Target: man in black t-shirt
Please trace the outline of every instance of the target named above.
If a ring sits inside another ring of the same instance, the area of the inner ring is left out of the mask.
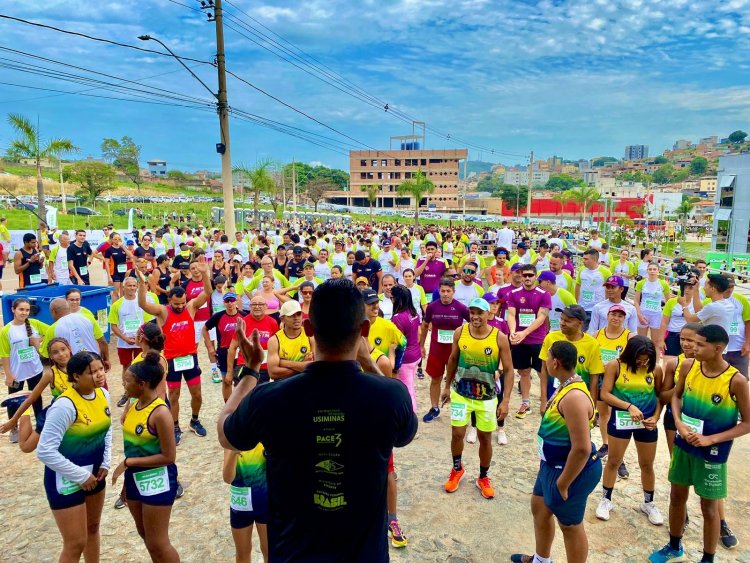
[[[369,257],[365,252],[360,250],[355,253],[355,262],[352,266],[352,280],[354,281],[360,277],[368,278],[371,288],[377,292],[379,291],[380,281],[383,275],[381,263]]]
[[[89,268],[92,258],[93,252],[89,244],[86,240],[86,231],[78,229],[75,234],[76,240],[67,249],[67,257],[70,268],[75,271],[75,278],[78,283],[82,285],[90,285]]]
[[[224,448],[245,451],[262,442],[267,458],[268,495],[271,500],[268,524],[269,552],[271,561],[305,560],[314,561],[388,561],[386,498],[388,463],[393,447],[402,447],[411,442],[418,427],[406,387],[396,380],[373,375],[380,372],[369,354],[369,347],[363,336],[369,326],[365,313],[362,295],[348,279],[334,279],[317,286],[310,307],[310,317],[304,324],[308,336],[314,336],[314,361],[301,375],[255,388],[263,355],[257,331],[249,342],[239,320],[237,334],[246,364],[217,424],[220,442]],[[330,530],[336,530],[336,542],[331,541]]]

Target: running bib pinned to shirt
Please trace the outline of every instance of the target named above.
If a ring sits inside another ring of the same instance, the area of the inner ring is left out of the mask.
[[[38,284],[42,282],[42,277],[41,273],[39,274],[33,274],[29,276],[30,284]]]
[[[178,357],[173,360],[174,368],[175,372],[185,371],[193,369],[195,364],[193,355],[188,355],[186,356]]]
[[[432,302],[433,301],[433,297],[432,293],[428,293],[425,295],[426,301],[428,304]]]
[[[446,330],[438,329],[437,342],[443,344],[453,344],[454,330]]]
[[[123,321],[123,326],[125,333],[136,333],[139,328],[141,324],[138,319],[128,319]]]
[[[59,473],[55,473],[56,483],[56,489],[59,494],[65,496],[72,494],[80,490],[81,486],[78,484]],[[81,467],[91,473],[93,470],[93,464]]]
[[[88,275],[88,267],[86,266],[81,266],[80,269],[80,274],[81,276],[85,276]]]
[[[603,363],[607,363],[614,360],[618,359],[620,353],[616,350],[612,350],[601,348],[600,351],[601,359]]]
[[[583,289],[581,292],[581,300],[585,302],[590,302],[594,300],[594,292],[593,290],[589,290]]]
[[[738,336],[740,333],[739,326],[739,322],[735,321],[736,322],[731,322],[729,326],[729,330],[728,334],[731,336]]]
[[[32,345],[27,347],[21,348],[17,350],[17,354],[18,358],[21,363],[26,363],[34,361],[35,357],[35,349]]]
[[[544,441],[542,437],[538,435],[537,436],[537,445],[539,458],[543,461],[547,461],[545,456],[543,446],[544,448]]]
[[[127,265],[124,263],[120,263],[122,264],[117,264],[117,272],[120,273],[125,273],[127,269]]]
[[[550,331],[556,331],[560,330],[560,319],[555,319],[549,318]]]
[[[536,315],[532,313],[518,313],[519,323],[519,327],[527,327],[531,325],[536,318]]]
[[[230,508],[236,511],[243,511],[248,512],[253,510],[251,487],[244,487],[230,486]]]
[[[153,496],[170,491],[170,485],[166,466],[160,467],[133,473],[133,477],[136,485],[139,491],[142,496]]]
[[[681,412],[681,421],[692,431],[702,435],[704,427],[704,421],[696,418],[691,417]]]
[[[634,421],[631,417],[628,411],[617,410],[616,413],[616,426],[615,424],[617,430],[635,430],[644,428],[642,421]]]
[[[643,309],[650,312],[654,312],[659,313],[661,305],[661,301],[657,299],[652,299],[646,298],[643,303]]]

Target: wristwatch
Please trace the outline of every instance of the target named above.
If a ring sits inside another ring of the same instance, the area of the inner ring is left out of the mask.
[[[259,380],[260,376],[259,372],[247,366],[243,366],[239,373],[237,377],[238,384],[243,378],[248,377],[253,377],[257,380]]]

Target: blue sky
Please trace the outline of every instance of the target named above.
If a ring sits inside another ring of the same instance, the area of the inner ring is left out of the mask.
[[[309,0],[305,2],[232,0],[225,6],[228,24],[250,36],[241,26],[252,25],[269,35],[240,10],[287,39],[372,96],[437,130],[499,153],[471,149],[470,157],[510,164],[523,162],[530,149],[541,159],[555,154],[572,159],[609,155],[621,157],[626,144],[649,144],[652,156],[671,146],[676,139],[719,135],[750,126],[750,0],[659,0],[545,0],[540,2],[501,0]],[[213,148],[218,139],[218,120],[210,111],[69,95],[0,84],[0,107],[39,119],[45,137],[69,137],[88,155],[98,156],[102,138],[129,135],[143,146],[142,160],[161,158],[180,170],[219,169],[221,163]],[[231,107],[356,145],[388,149],[389,136],[411,134],[411,126],[308,75],[231,30],[226,28],[227,67],[241,77],[356,140],[356,143],[316,124],[230,77],[228,87]],[[34,0],[3,5],[2,13],[126,43],[160,49],[159,45],[137,41],[144,32],[159,38],[182,56],[211,61],[215,53],[214,26],[200,13],[166,0],[119,1]],[[172,59],[99,43],[0,19],[0,45],[210,101],[210,95]],[[242,120],[231,120],[232,160],[252,165],[259,159],[313,161],[348,169],[348,159],[344,155]],[[91,88],[0,67],[0,82],[70,91]],[[214,67],[196,64],[193,70],[215,90],[217,81]],[[427,148],[461,148],[458,144],[427,132]],[[0,64],[12,60],[64,69],[2,50]],[[0,150],[13,138],[4,119],[0,123]],[[115,96],[112,92],[88,89],[89,94]],[[198,0],[178,0],[196,9]]]

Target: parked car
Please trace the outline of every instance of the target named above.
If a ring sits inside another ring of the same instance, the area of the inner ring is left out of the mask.
[[[68,210],[68,214],[90,216],[99,215],[101,214],[92,209],[87,207],[74,207]]]

